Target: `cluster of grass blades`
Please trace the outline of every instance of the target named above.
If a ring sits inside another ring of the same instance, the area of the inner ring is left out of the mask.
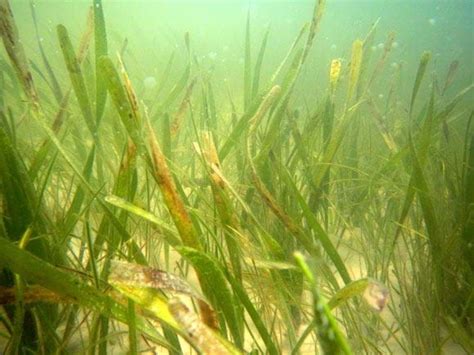
[[[316,1],[313,13],[270,78],[261,76],[270,31],[264,32],[256,59],[252,60],[251,13],[246,22],[242,105],[230,96],[230,120],[213,93],[223,84],[212,78],[193,53],[191,36],[185,33],[185,67],[173,81],[174,53],[170,58],[153,102],[145,102],[138,97],[128,73],[126,44],[118,56],[110,52],[102,1],[94,0],[80,40],[74,44],[65,25],[57,25],[57,41],[64,66],[56,69],[39,39],[35,11],[31,6],[42,64],[27,58],[8,0],[0,0],[0,32],[5,50],[0,60],[0,340],[4,353],[111,353],[116,346],[132,354],[149,351],[178,354],[192,350],[209,354],[268,354],[320,352],[326,354],[377,353],[395,351],[417,354],[439,353],[448,341],[469,352],[474,351],[473,336],[474,135],[472,130],[473,108],[469,106],[473,85],[453,93],[454,79],[460,65],[454,61],[442,83],[436,76],[428,90],[430,53],[423,52],[410,95],[400,93],[399,66],[390,78],[386,68],[395,34],[390,33],[379,58],[371,51],[377,27],[376,21],[364,39],[355,39],[348,64],[337,57],[328,64],[328,93],[303,113],[292,105],[301,93],[298,81],[324,18],[325,0]],[[375,101],[373,91],[380,80],[386,80],[386,102]]]

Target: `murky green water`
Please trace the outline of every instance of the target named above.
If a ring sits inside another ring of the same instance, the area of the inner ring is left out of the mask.
[[[165,66],[169,55],[176,49],[178,60],[185,61],[184,33],[190,33],[194,53],[204,66],[214,68],[216,78],[227,80],[235,92],[241,91],[241,79],[243,68],[245,23],[249,11],[252,34],[251,41],[256,52],[265,31],[270,31],[262,74],[268,77],[284,56],[303,25],[310,20],[313,4],[312,0],[284,1],[257,0],[251,1],[158,1],[104,1],[111,54],[119,51],[126,39],[128,49],[127,53],[131,74],[139,86],[146,76],[158,77]],[[388,32],[396,32],[389,65],[403,64],[403,85],[409,96],[412,83],[408,80],[415,75],[420,55],[423,50],[431,50],[434,59],[431,71],[442,75],[453,60],[459,60],[461,74],[456,82],[457,89],[472,83],[473,41],[473,5],[471,1],[404,1],[400,0],[356,1],[334,0],[327,3],[325,15],[301,83],[305,90],[318,95],[325,91],[329,63],[331,59],[340,57],[349,62],[351,43],[357,38],[364,38],[374,22],[379,20],[374,44],[374,52],[381,53]],[[84,26],[89,4],[89,1],[35,1],[41,37],[53,60],[62,62],[55,34],[55,27],[59,22],[66,26],[77,40]],[[37,45],[28,1],[18,0],[12,2],[28,55],[39,60]],[[381,85],[380,93],[385,94]]]
[[[472,1],[228,0],[84,1],[0,0],[0,215],[0,347],[4,353],[188,353],[193,350],[211,354],[272,354],[473,353],[474,223],[474,6]]]

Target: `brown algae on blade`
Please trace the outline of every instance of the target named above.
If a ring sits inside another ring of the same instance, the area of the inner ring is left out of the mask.
[[[302,228],[288,215],[282,207],[272,195],[260,177],[254,163],[254,159],[252,154],[254,146],[256,131],[262,119],[279,96],[281,91],[280,87],[276,85],[269,92],[262,101],[256,113],[249,121],[250,126],[248,130],[246,148],[251,172],[251,176],[255,187],[264,202],[270,209],[282,222],[285,226],[305,247],[308,251],[315,252],[317,248],[310,238],[304,233]]]
[[[89,48],[90,43],[92,36],[93,31],[94,29],[93,16],[93,12],[92,8],[90,8],[88,14],[86,24],[86,28],[81,37],[79,43],[76,56],[79,63],[80,64],[82,63]]]
[[[301,59],[300,66],[302,65],[308,55],[320,25],[321,19],[324,13],[326,2],[325,0],[317,0],[314,7],[312,20],[310,26],[309,31],[302,58]]]
[[[109,278],[109,282],[112,284],[122,284],[134,287],[145,287],[174,292],[187,295],[197,298],[202,298],[187,282],[182,279],[167,272],[156,269],[156,268],[129,263],[124,261],[112,260],[111,263],[111,272]]]
[[[149,145],[151,153],[152,168],[155,179],[162,193],[166,205],[179,233],[184,245],[198,250],[202,249],[197,232],[190,217],[183,201],[179,195],[164,155],[159,145],[154,132],[151,126],[147,116],[147,128],[149,136]]]
[[[203,152],[200,147],[195,143],[195,150],[202,156],[208,167],[208,172],[210,176],[212,192],[217,210],[222,223],[226,229],[225,238],[227,246],[228,252],[232,267],[238,279],[241,279],[242,269],[240,260],[241,256],[241,249],[239,244],[235,241],[233,232],[240,229],[237,216],[235,214],[229,198],[225,183],[220,170],[221,165],[211,131],[205,131],[202,135]]]
[[[27,286],[23,291],[23,303],[34,303],[38,302],[49,303],[71,303],[72,299],[62,296],[41,286],[37,285]],[[16,287],[8,287],[0,286],[0,305],[15,304],[17,301],[17,292]]]
[[[392,50],[395,38],[395,33],[391,31],[388,35],[387,39],[384,46],[384,51],[382,55],[377,63],[373,72],[370,78],[367,86],[370,87],[370,86],[376,78],[381,72],[387,59],[389,54]]]
[[[442,90],[442,95],[444,95],[444,94],[449,87],[450,87],[454,80],[455,74],[457,73],[459,66],[459,61],[457,60],[453,60],[450,65],[446,76],[445,83]]]
[[[12,63],[18,77],[23,87],[25,93],[27,97],[37,109],[39,106],[39,101],[37,91],[35,87],[25,52],[19,37],[18,29],[17,29],[9,1],[7,0],[0,0],[0,31],[6,51]]]
[[[102,74],[106,81],[108,90],[116,109],[118,112],[122,122],[134,143],[139,148],[142,144],[142,137],[140,133],[140,126],[136,118],[136,113],[133,108],[126,90],[114,65],[109,57],[104,56],[100,58],[100,69],[104,72]]]
[[[109,283],[125,295],[132,298],[136,302],[154,313],[158,318],[163,317],[167,318],[160,313],[163,309],[164,302],[162,297],[154,292],[159,290],[169,292],[176,295],[185,295],[193,298],[197,301],[200,311],[202,321],[211,328],[218,329],[218,324],[216,314],[207,301],[184,280],[167,272],[152,267],[135,264],[117,260],[111,260],[111,272],[109,276]]]
[[[281,91],[281,87],[277,85],[274,85],[264,98],[261,103],[256,112],[249,122],[251,127],[250,130],[252,131],[256,129],[261,120],[269,110],[271,106],[276,100],[280,95]]]
[[[123,85],[129,101],[132,111],[134,119],[139,125],[141,121],[139,109],[138,100],[127,72],[123,63],[122,58],[118,55],[118,59],[120,70],[122,77],[123,81]]]
[[[190,84],[189,84],[184,97],[178,109],[178,110],[174,116],[173,119],[171,126],[171,136],[174,137],[178,134],[184,118],[188,110],[191,101],[190,101],[193,88],[195,84],[196,80],[197,79],[193,79]]]

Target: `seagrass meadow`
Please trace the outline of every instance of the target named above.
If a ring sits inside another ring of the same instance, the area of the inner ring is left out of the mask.
[[[104,1],[0,0],[0,352],[13,354],[474,354],[474,164],[473,3],[469,1],[328,1],[210,0]]]

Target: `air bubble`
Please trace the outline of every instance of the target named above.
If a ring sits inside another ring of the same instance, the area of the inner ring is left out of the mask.
[[[147,76],[143,81],[143,85],[144,83],[145,88],[149,89],[153,89],[157,85],[157,81],[155,77],[153,76]]]
[[[368,285],[364,292],[363,297],[369,306],[374,310],[380,313],[385,307],[388,302],[389,296],[389,290],[384,285],[379,282],[374,280],[370,280]]]
[[[209,53],[208,54],[208,58],[213,61],[217,58],[217,53],[213,51]]]

